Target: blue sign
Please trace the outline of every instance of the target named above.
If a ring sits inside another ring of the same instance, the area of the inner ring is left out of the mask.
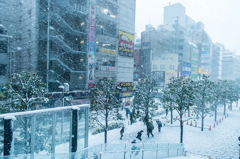
[[[202,54],[207,54],[207,51],[202,51]]]
[[[191,76],[191,62],[184,62],[183,60],[182,65],[182,76],[186,76],[188,78],[192,77]]]

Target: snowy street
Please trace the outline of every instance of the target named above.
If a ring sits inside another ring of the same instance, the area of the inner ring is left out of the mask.
[[[236,158],[238,155],[239,146],[238,148],[238,138],[240,130],[239,124],[240,120],[239,116],[240,114],[239,108],[234,105],[232,111],[227,110],[228,117],[224,118],[223,113],[223,109],[221,106],[218,111],[218,119],[223,118],[225,119],[219,123],[213,128],[214,121],[214,117],[206,117],[205,122],[205,128],[203,132],[200,129],[200,118],[198,121],[198,127],[186,125],[186,121],[184,124],[184,135],[183,139],[186,151],[193,152],[197,154],[205,155],[210,156],[210,154],[213,159],[216,156],[224,158]],[[155,127],[153,133],[155,137],[147,137],[146,126],[141,122],[134,123],[133,125],[128,125],[128,121],[125,122],[126,129],[122,140],[120,140],[120,129],[108,131],[108,143],[120,144],[121,143],[130,143],[136,136],[138,131],[143,130],[142,141],[137,140],[138,143],[179,143],[180,139],[180,132],[179,121],[174,122],[172,126],[169,122],[162,128],[162,132],[160,133],[157,132],[157,126],[155,122],[154,123]],[[96,135],[89,134],[89,146],[96,145],[104,143],[104,132]],[[199,155],[195,155],[196,157],[200,157],[207,158]],[[175,118],[177,116],[176,112],[173,113]],[[208,126],[212,125],[211,126],[211,130],[210,132]],[[164,119],[160,118],[163,123],[164,123]],[[168,115],[168,120],[170,117],[170,112]],[[159,118],[158,116],[153,119]],[[191,153],[187,153],[188,156]],[[166,116],[164,114],[162,117]]]

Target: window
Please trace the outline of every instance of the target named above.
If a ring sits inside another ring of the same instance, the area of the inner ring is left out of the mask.
[[[165,69],[165,65],[160,65],[160,69]]]
[[[183,50],[183,46],[181,45],[182,46],[178,46],[179,51],[180,50]]]
[[[30,8],[28,11],[28,14],[31,18],[32,11]]]
[[[7,70],[6,72],[6,66],[8,66],[4,64],[0,64],[0,75],[6,75]]]
[[[157,65],[153,65],[153,69],[157,69]]]

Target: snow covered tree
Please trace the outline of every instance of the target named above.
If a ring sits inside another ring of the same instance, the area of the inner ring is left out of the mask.
[[[174,100],[173,96],[169,95],[170,93],[170,89],[167,87],[165,87],[162,92],[163,92],[163,96],[161,98],[160,96],[160,101],[162,101],[163,107],[165,109],[169,109],[171,114],[171,124],[173,124],[173,111],[177,105],[176,106]]]
[[[208,103],[210,96],[211,91],[213,84],[214,83],[209,80],[209,77],[211,76],[203,75],[202,79],[196,82],[195,87],[196,85],[195,89],[197,98],[196,99],[196,108],[198,113],[201,117],[202,123],[201,127],[201,131],[203,131],[204,127],[204,120],[207,115],[211,110],[209,106],[208,107]]]
[[[133,108],[134,112],[136,110],[140,111],[140,112],[137,117],[144,117],[145,121],[147,121],[154,112],[154,111],[158,109],[158,104],[155,100],[155,93],[159,92],[158,91],[158,88],[156,83],[154,79],[150,78],[152,77],[151,76],[140,79],[140,82],[135,87],[133,90],[134,99],[133,100]]]
[[[216,123],[217,119],[217,113],[218,105],[219,105],[221,101],[222,91],[222,81],[220,81],[222,80],[218,81],[214,83],[213,84],[211,89],[210,90],[210,95],[209,93],[210,98],[209,99],[210,103],[212,103],[212,110],[213,110],[215,115],[214,116],[214,120]]]
[[[226,115],[226,106],[229,101],[228,100],[228,96],[229,90],[228,83],[225,79],[225,81],[221,81],[221,87],[222,85],[221,93],[222,91],[221,95],[220,100],[221,98],[220,103],[221,104],[224,106],[224,115]]]
[[[4,86],[4,98],[7,102],[3,105],[1,105],[0,109],[1,113],[10,113],[26,111],[35,110],[39,109],[44,108],[43,104],[49,100],[43,96],[46,92],[45,85],[42,81],[40,77],[35,73],[25,72],[18,73],[20,74],[15,73],[10,76],[8,82]],[[18,117],[18,120],[15,121],[15,128],[14,126],[15,131],[19,131],[20,138],[15,141],[15,145],[18,145],[16,149],[15,154],[26,154],[30,153],[30,144],[31,140],[30,135],[31,117]],[[38,140],[38,136],[42,136],[38,143],[35,147],[35,152],[38,152],[42,150],[46,150],[47,145],[46,144],[49,140],[50,136],[46,134],[38,134],[38,131],[36,131],[36,141]],[[47,119],[38,116],[36,118],[36,129],[39,123]]]
[[[235,82],[233,81],[229,81],[228,84],[228,88],[227,99],[229,100],[230,104],[229,109],[232,110],[232,106],[233,102],[238,100],[238,93],[237,89],[238,89],[236,86]]]
[[[173,77],[167,87],[168,87],[168,89],[165,94],[164,92],[163,99],[163,101],[166,102],[172,102],[175,106],[172,108],[177,111],[180,117],[180,143],[183,143],[183,118],[182,120],[183,115],[188,109],[188,108],[194,104],[195,97],[194,90],[194,83],[190,78],[186,79],[185,77],[181,77],[177,78]],[[165,105],[168,106],[170,105]]]
[[[238,107],[238,101],[240,98],[240,77],[238,80],[237,78],[235,83],[236,93],[236,107]]]
[[[94,88],[91,89],[91,94],[92,94],[91,98],[93,102],[91,106],[91,119],[94,123],[98,125],[104,129],[105,139],[104,137],[104,142],[107,143],[107,134],[109,122],[111,120],[123,120],[122,116],[119,112],[119,110],[121,106],[121,99],[120,101],[119,96],[121,89],[121,87],[117,85],[115,81],[106,79],[101,81],[96,84]]]
[[[4,86],[4,97],[6,101],[8,102],[0,107],[0,112],[3,113],[7,113],[25,111],[34,110],[43,108],[43,102],[47,102],[47,98],[43,97],[46,92],[45,85],[37,74],[28,72],[22,72],[18,74],[16,73],[12,74],[9,78],[9,80]]]

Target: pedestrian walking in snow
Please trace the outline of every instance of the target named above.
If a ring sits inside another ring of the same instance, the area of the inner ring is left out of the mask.
[[[123,136],[124,130],[124,125],[120,131],[120,135],[121,135],[120,139],[121,141]]]
[[[147,122],[147,132],[148,138],[150,133],[151,134],[153,138],[154,136],[152,133],[153,129],[154,131],[154,126],[152,121],[151,120]]]
[[[136,139],[135,139],[130,143],[136,143]]]
[[[158,126],[158,131],[161,132],[162,122],[160,120],[156,120],[156,122]]]
[[[131,112],[130,117],[130,123],[132,126],[133,121],[133,117]]]
[[[143,140],[141,138],[143,130],[141,130],[141,131],[137,133],[137,137],[135,137],[141,141]]]
[[[168,114],[168,107],[166,110],[166,117]]]

